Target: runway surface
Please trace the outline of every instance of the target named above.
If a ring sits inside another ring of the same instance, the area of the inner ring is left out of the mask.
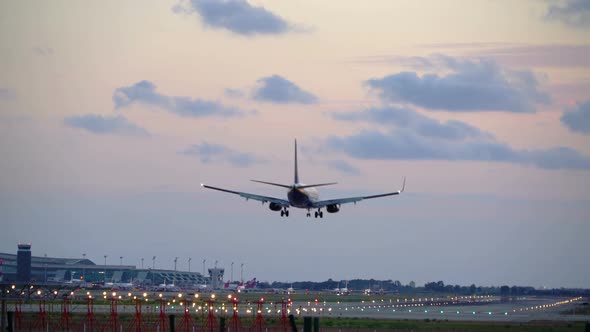
[[[521,297],[514,301],[502,302],[499,297],[490,297],[485,301],[468,304],[438,304],[432,305],[420,303],[395,303],[379,302],[328,304],[306,306],[309,303],[294,303],[292,308],[299,309],[303,315],[308,314],[332,317],[351,317],[389,319],[416,319],[420,320],[427,319],[469,321],[505,321],[520,322],[540,320],[577,320],[590,321],[590,315],[565,315],[560,313],[566,310],[574,308],[586,300],[582,298],[532,297]]]

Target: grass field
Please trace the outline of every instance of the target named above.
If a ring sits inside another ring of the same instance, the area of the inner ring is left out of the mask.
[[[584,306],[576,306],[575,308],[567,310],[561,312],[562,314],[571,315],[590,315],[590,306],[586,305]]]
[[[467,322],[432,320],[391,320],[369,319],[346,319],[340,318],[328,319],[322,318],[320,324],[323,331],[384,331],[453,331],[457,332],[468,331],[478,332],[497,331],[528,332],[537,332],[584,331],[585,322],[563,322],[545,321],[521,323],[504,323],[482,322]],[[298,327],[303,322],[297,322]]]
[[[398,320],[376,319],[338,318],[320,318],[320,331],[327,332],[346,332],[413,331],[433,331],[444,332],[448,331],[459,332],[484,332],[499,331],[522,332],[562,332],[585,331],[585,322],[539,321],[522,323],[468,322],[426,319],[422,320]],[[275,317],[265,319],[264,326],[271,329],[279,325],[279,319]],[[119,322],[128,327],[134,316],[130,314],[119,315]],[[255,322],[251,316],[241,319],[243,328],[249,328]],[[206,321],[206,316],[194,316],[193,321],[198,326],[202,326]],[[37,315],[24,314],[26,325],[36,321]],[[100,323],[108,322],[109,318],[108,314],[97,314],[96,319]],[[74,326],[84,318],[84,314],[73,314],[72,320]],[[303,329],[303,318],[299,317],[294,320],[299,331]],[[49,316],[50,321],[59,322],[59,314]],[[144,317],[145,322],[154,322],[158,317]],[[176,323],[180,323],[183,315],[176,315]],[[230,317],[226,316],[226,327]]]

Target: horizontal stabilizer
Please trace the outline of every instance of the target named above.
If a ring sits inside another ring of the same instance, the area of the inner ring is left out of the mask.
[[[250,180],[253,182],[261,183],[271,185],[277,186],[289,189],[293,188],[292,187],[291,185],[287,185],[275,183],[268,182],[256,180]]]
[[[335,182],[333,183],[327,183],[317,184],[307,185],[297,186],[297,188],[302,189],[314,187],[325,186],[338,184]]]

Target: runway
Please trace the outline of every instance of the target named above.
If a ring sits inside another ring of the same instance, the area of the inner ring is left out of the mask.
[[[347,303],[335,304],[331,303],[307,306],[307,303],[294,303],[293,307],[303,315],[309,314],[330,317],[349,317],[385,319],[435,320],[478,321],[521,322],[540,320],[586,321],[590,320],[590,315],[565,315],[560,313],[566,310],[571,309],[586,299],[580,298],[534,297],[521,297],[513,301],[502,302],[499,297],[488,297],[487,301],[468,304],[441,304],[433,305],[418,303],[386,303],[382,302],[356,303]]]
[[[590,315],[564,315],[563,311],[582,307],[581,303],[587,303],[589,299],[580,297],[560,297],[522,296],[508,299],[495,296],[483,295],[485,296],[467,296],[428,298],[387,298],[371,300],[353,300],[346,298],[334,301],[295,301],[290,304],[288,313],[298,316],[389,319],[475,321],[508,322],[526,322],[542,320],[563,321],[590,321]],[[87,311],[86,299],[89,295],[96,300],[92,309],[97,313],[109,313],[111,301],[119,302],[118,309],[119,314],[133,314],[135,309],[133,298],[140,299],[145,314],[158,314],[160,302],[165,306],[166,314],[183,314],[185,309],[194,316],[204,316],[211,308],[216,316],[232,315],[234,304],[224,294],[216,298],[210,294],[196,294],[119,292],[93,291],[81,296],[72,294],[70,299],[75,301],[70,307],[71,313],[83,313]],[[244,317],[254,317],[259,311],[265,317],[278,317],[282,315],[280,297],[267,298],[259,308],[256,301],[249,300],[235,302],[238,315]],[[22,305],[23,312],[36,312],[40,309],[34,295],[32,300]],[[55,301],[48,300],[48,312],[61,312],[61,302],[57,296]],[[261,298],[266,294],[260,293]]]

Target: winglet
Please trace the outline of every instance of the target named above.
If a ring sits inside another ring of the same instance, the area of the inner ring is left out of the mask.
[[[406,183],[406,177],[404,176],[403,180],[403,184],[401,190],[400,189],[399,193],[404,192]]]

